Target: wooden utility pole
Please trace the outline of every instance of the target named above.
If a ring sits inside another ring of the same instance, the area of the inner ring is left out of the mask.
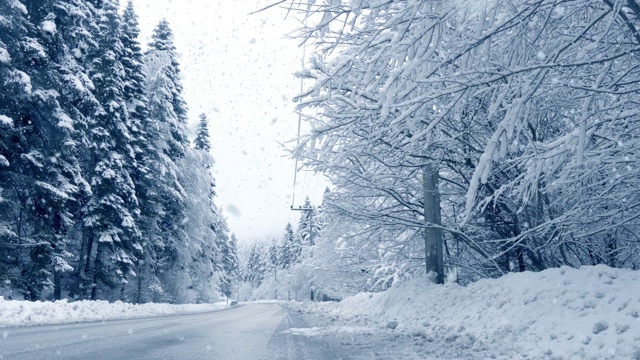
[[[438,170],[430,164],[425,166],[423,173],[423,191],[424,213],[426,226],[424,231],[425,239],[426,273],[436,273],[435,281],[439,284],[444,284],[443,241],[441,227],[441,218],[440,197],[438,185],[439,177]]]
[[[310,228],[310,236],[309,243],[310,245],[314,245],[313,234],[312,215],[313,217],[313,207],[305,208],[304,208],[300,206],[296,209],[292,204],[291,209],[293,211],[307,211],[311,213],[309,226]],[[310,293],[310,300],[314,302],[314,294],[313,287]]]
[[[277,270],[278,266],[276,265],[274,265],[274,282],[275,296],[275,300],[278,300],[278,291],[277,287],[278,285],[277,274]]]

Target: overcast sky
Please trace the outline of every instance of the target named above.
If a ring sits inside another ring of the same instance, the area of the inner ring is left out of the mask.
[[[181,66],[185,98],[190,108],[191,130],[195,128],[199,114],[203,112],[208,115],[212,140],[212,153],[216,161],[214,172],[218,191],[217,205],[222,208],[231,228],[241,242],[281,237],[287,222],[295,222],[301,214],[289,210],[292,200],[294,163],[278,143],[293,139],[297,132],[297,119],[291,99],[300,91],[300,81],[292,75],[301,68],[303,53],[297,42],[285,36],[299,25],[292,17],[285,19],[285,12],[276,8],[253,15],[247,14],[271,4],[274,0],[246,0],[220,1],[198,0],[133,0],[140,20],[141,42],[146,46],[153,28],[163,17],[169,21],[175,34],[175,42],[181,57]],[[326,183],[311,173],[298,173],[299,182],[296,188],[296,206],[303,202],[305,196],[310,196],[315,204],[319,203]]]

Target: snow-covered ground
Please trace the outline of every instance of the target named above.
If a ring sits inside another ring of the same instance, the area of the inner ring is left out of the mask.
[[[113,303],[105,301],[80,301],[70,302],[63,300],[52,302],[36,302],[12,300],[6,300],[0,296],[0,327],[68,323],[87,321],[95,321],[147,317],[163,315],[193,313],[220,310],[227,307],[226,301],[212,304],[188,304],[180,305],[149,303],[136,305],[118,301]]]
[[[439,359],[455,358],[470,359],[498,358],[555,359],[640,359],[640,272],[610,268],[605,266],[590,266],[577,269],[566,267],[535,273],[513,273],[498,279],[482,280],[464,287],[455,284],[431,285],[423,278],[395,286],[383,293],[362,293],[337,303],[298,303],[291,305],[302,313],[319,314],[328,320],[320,326],[288,330],[302,336],[323,336],[339,334],[354,346],[359,346],[361,351],[370,350],[373,355],[384,353],[391,358],[416,358]],[[396,341],[396,346],[375,343]]]

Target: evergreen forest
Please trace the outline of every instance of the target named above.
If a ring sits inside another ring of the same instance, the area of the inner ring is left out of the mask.
[[[138,19],[131,1],[122,11],[118,0],[7,0],[0,3],[0,294],[28,300],[89,299],[119,300],[138,303],[151,302],[190,303],[217,301],[223,293],[229,296],[238,265],[236,240],[216,204],[208,123],[205,113],[201,115],[195,140],[191,141],[187,131],[188,109],[182,95],[180,64],[169,23],[165,19],[158,24],[145,51],[140,44]]]

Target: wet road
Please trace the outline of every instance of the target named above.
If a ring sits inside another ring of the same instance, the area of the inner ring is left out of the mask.
[[[34,360],[49,359],[177,359],[266,359],[270,360],[291,359],[328,359],[341,357],[327,345],[311,338],[292,335],[284,331],[293,327],[306,327],[301,317],[278,304],[244,304],[226,310],[215,312],[152,318],[29,327],[0,328],[0,359]]]

